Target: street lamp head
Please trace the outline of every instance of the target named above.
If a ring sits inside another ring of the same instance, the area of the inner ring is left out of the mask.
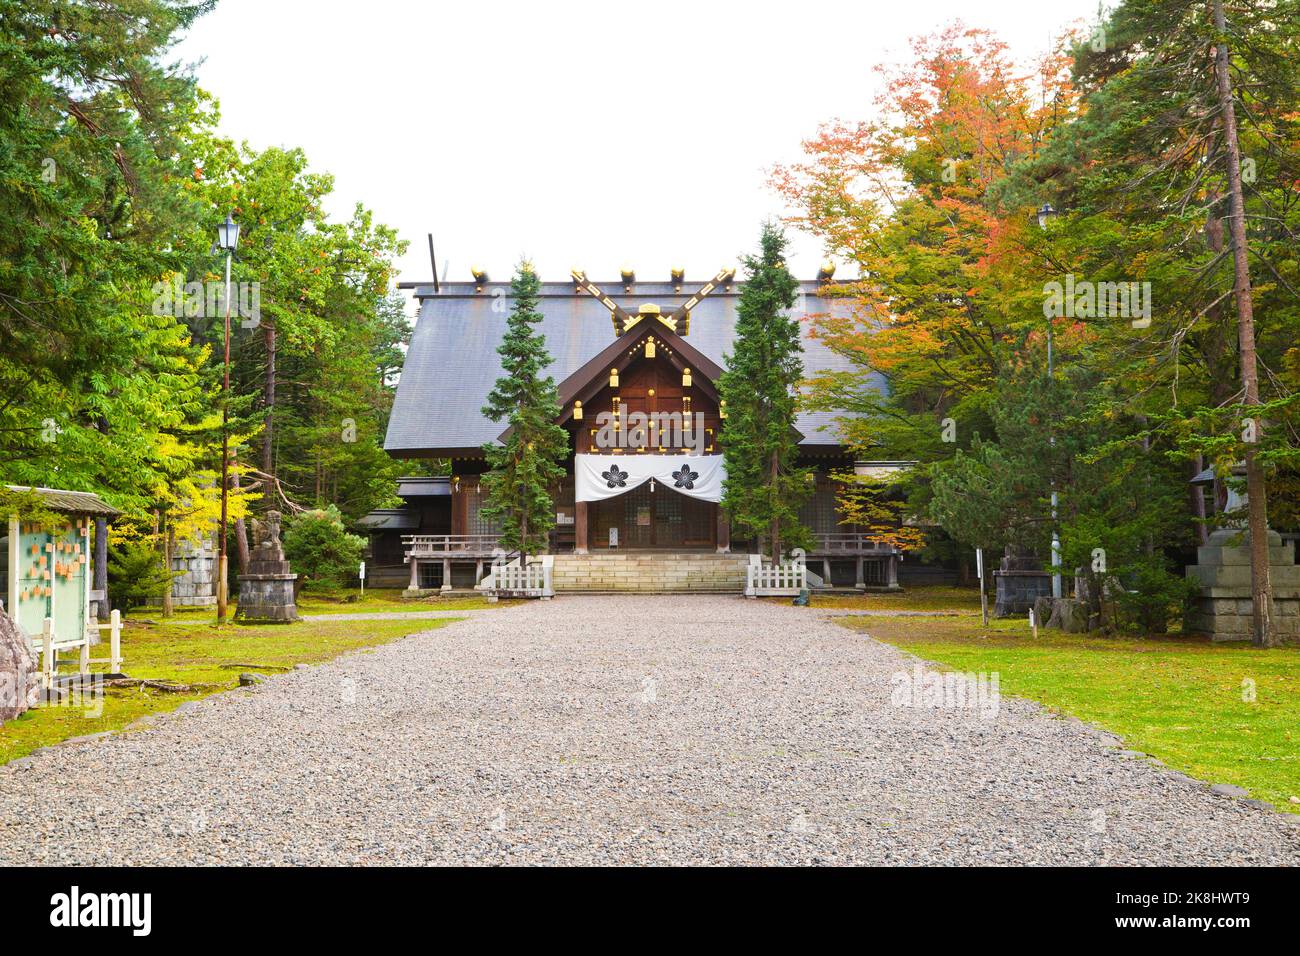
[[[1049,203],[1044,203],[1038,210],[1036,215],[1038,224],[1041,229],[1046,229],[1048,221],[1053,217],[1059,215],[1058,211]]]
[[[234,252],[238,244],[240,227],[228,214],[224,222],[218,226],[218,247],[229,252]]]

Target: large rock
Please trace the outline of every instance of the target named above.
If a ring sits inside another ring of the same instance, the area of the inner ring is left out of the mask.
[[[21,628],[0,608],[0,723],[10,720],[37,704],[40,691],[40,684],[37,663],[26,636]]]

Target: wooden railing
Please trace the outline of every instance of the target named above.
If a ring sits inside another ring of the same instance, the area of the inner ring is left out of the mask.
[[[535,597],[550,597],[554,595],[551,567],[538,563],[521,567],[517,565],[498,565],[493,568],[491,592],[499,594]]]
[[[58,663],[57,656],[60,651],[79,649],[78,671],[81,676],[90,675],[90,664],[109,664],[111,675],[120,673],[122,664],[121,641],[122,624],[120,610],[111,611],[110,624],[87,623],[80,638],[58,638],[54,632],[52,618],[45,617],[39,641],[42,686],[47,690],[53,687],[57,675]],[[90,653],[92,634],[104,630],[110,631],[109,657],[92,659]]]
[[[896,553],[892,546],[875,541],[864,533],[818,533],[814,534],[814,543],[809,553],[816,555],[887,555]]]
[[[456,535],[446,534],[444,535],[421,535],[403,536],[402,541],[405,548],[406,559],[414,558],[438,558],[450,556],[491,556],[499,545],[498,535],[487,534]]]
[[[747,578],[745,592],[746,597],[773,596],[792,596],[808,588],[807,568],[803,553],[796,549],[790,560],[773,565],[761,563],[761,559],[752,561],[747,570]]]

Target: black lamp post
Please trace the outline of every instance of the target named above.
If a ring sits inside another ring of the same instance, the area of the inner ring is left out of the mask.
[[[227,542],[228,526],[228,493],[229,479],[228,418],[230,375],[230,336],[231,260],[238,243],[240,228],[228,214],[224,222],[218,226],[217,246],[226,252],[225,273],[224,334],[224,370],[222,400],[221,527],[219,545],[217,593],[217,612],[218,622],[223,622],[227,616],[228,602],[227,578],[228,570]]]

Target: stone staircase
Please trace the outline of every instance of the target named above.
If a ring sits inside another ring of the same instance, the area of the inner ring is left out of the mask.
[[[704,552],[683,552],[611,551],[585,555],[563,554],[554,556],[553,586],[556,593],[607,593],[616,592],[665,593],[740,593],[744,590],[749,554],[720,554]]]

